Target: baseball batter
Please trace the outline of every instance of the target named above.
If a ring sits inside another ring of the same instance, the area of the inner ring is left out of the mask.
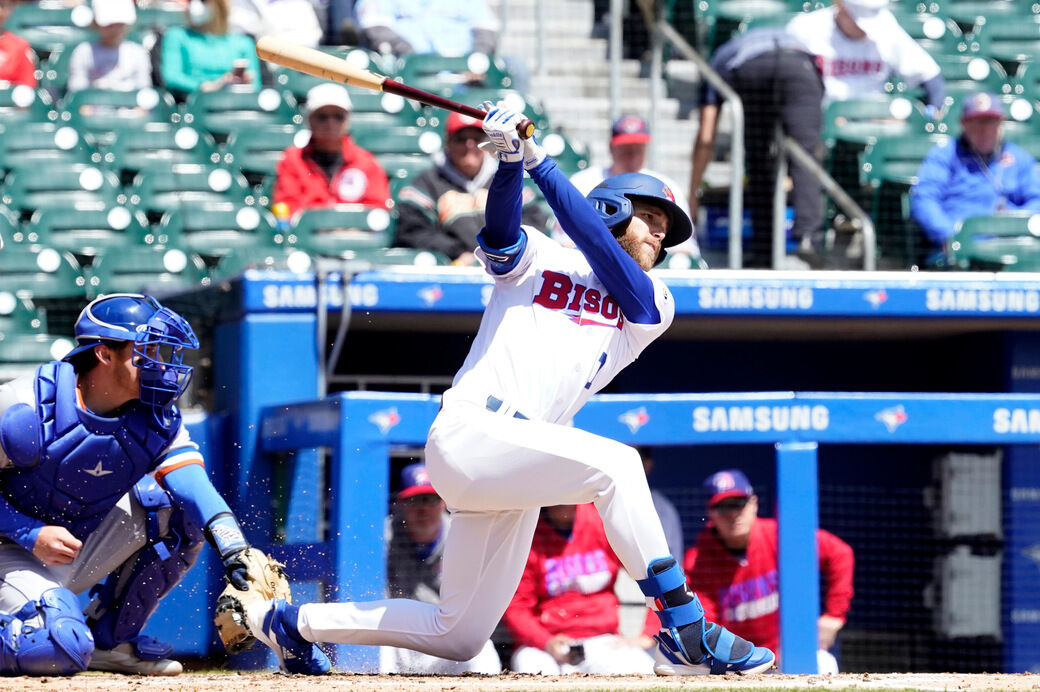
[[[488,639],[512,598],[523,573],[541,506],[593,503],[602,517],[609,542],[660,617],[663,627],[657,638],[666,663],[657,665],[658,674],[759,672],[773,665],[774,655],[705,620],[698,599],[687,590],[682,569],[669,552],[637,451],[627,446],[565,425],[586,401],[669,327],[675,311],[667,286],[647,273],[671,247],[689,238],[693,226],[662,182],[637,172],[609,178],[583,198],[533,140],[521,141],[515,131],[521,115],[488,104],[483,126],[500,159],[476,253],[496,284],[470,353],[444,398],[427,440],[426,461],[431,481],[454,514],[445,547],[440,604],[433,605],[405,599],[293,606],[277,600],[248,610],[250,627],[257,638],[269,644],[284,661],[287,654],[272,631],[312,641],[406,647],[459,661],[474,656]],[[520,226],[523,170],[527,169],[578,249],[565,249],[535,230]]]
[[[234,515],[209,481],[198,446],[191,441],[175,403],[189,382],[193,367],[182,362],[184,349],[199,347],[197,337],[184,319],[145,294],[111,294],[86,305],[74,326],[78,346],[62,360],[41,365],[35,373],[0,386],[0,675],[67,675],[90,669],[142,674],[177,675],[182,665],[169,657],[173,647],[140,633],[161,600],[194,563],[206,538],[219,553],[229,582],[247,591],[249,572],[240,559],[248,545]],[[294,672],[321,672],[330,662],[308,643],[294,648]],[[84,614],[75,595],[89,588],[93,599]]]

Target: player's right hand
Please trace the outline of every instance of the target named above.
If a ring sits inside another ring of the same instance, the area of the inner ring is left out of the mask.
[[[550,638],[545,646],[545,651],[551,655],[557,662],[562,664],[569,662],[571,646],[577,642],[573,638],[563,634],[558,634]]]
[[[489,101],[485,101],[483,105],[487,113],[481,125],[494,147],[499,160],[505,162],[518,162],[523,160],[524,156],[523,143],[516,128],[523,118],[523,116],[508,109],[496,106]]]
[[[77,557],[82,546],[82,542],[74,536],[66,529],[60,526],[44,526],[40,530],[33,548],[33,555],[46,565],[62,565],[69,564]]]

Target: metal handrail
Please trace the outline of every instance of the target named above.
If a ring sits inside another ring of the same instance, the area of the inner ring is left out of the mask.
[[[806,168],[818,179],[825,190],[839,207],[859,224],[863,237],[863,270],[874,271],[876,267],[876,229],[870,216],[842,189],[809,152],[788,135],[779,140],[781,145],[779,154],[778,179],[781,172],[786,178],[786,162],[788,153],[800,165]],[[786,239],[784,227],[784,215],[782,211],[779,215],[774,214],[774,268],[778,267],[776,254],[778,248],[782,249]]]
[[[743,188],[745,168],[744,131],[744,110],[742,101],[735,91],[725,82],[703,57],[699,55],[667,21],[659,18],[654,26],[653,36],[658,38],[652,41],[652,65],[658,68],[651,71],[651,132],[656,128],[657,100],[658,94],[663,93],[662,82],[662,72],[664,39],[670,42],[682,56],[694,63],[701,72],[702,77],[718,90],[729,103],[733,118],[733,129],[730,146],[731,168],[729,200],[729,244],[728,261],[730,269],[742,268]]]

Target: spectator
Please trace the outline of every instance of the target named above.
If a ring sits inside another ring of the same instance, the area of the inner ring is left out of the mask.
[[[778,29],[758,29],[737,37],[720,46],[710,64],[737,93],[744,106],[745,128],[744,137],[747,192],[746,206],[750,209],[753,231],[750,247],[744,257],[744,267],[772,267],[773,200],[778,164],[774,143],[777,124],[807,151],[818,154],[821,148],[823,83],[813,57],[799,40]],[[798,255],[812,266],[822,266],[822,248],[823,203],[820,182],[808,171],[798,164],[789,167],[792,183],[792,199],[795,210],[793,235],[800,243]],[[700,123],[693,150],[690,196],[694,216],[704,175],[713,157],[721,99],[716,89],[705,79],[702,84]]]
[[[147,50],[139,44],[125,40],[128,30],[136,21],[136,10],[132,0],[94,0],[92,4],[94,23],[98,36],[97,42],[84,42],[75,47],[70,57],[67,90],[73,92],[89,88],[125,91],[134,91],[152,86],[151,59]]]
[[[997,96],[978,92],[967,99],[961,115],[962,134],[958,139],[937,144],[926,157],[918,173],[918,182],[912,189],[911,212],[927,238],[938,249],[944,248],[966,218],[1018,211],[1040,212],[1040,173],[1035,159],[1026,151],[1013,143],[1002,141],[1002,126],[1005,115],[1003,106]]]
[[[399,246],[431,250],[443,253],[459,265],[473,265],[475,258],[473,251],[477,246],[477,236],[484,224],[484,213],[489,185],[498,165],[497,159],[487,154],[478,146],[487,140],[479,120],[451,112],[447,118],[444,150],[433,155],[433,167],[419,174],[412,183],[402,188],[398,195],[398,221],[396,242]],[[524,188],[523,224],[545,231],[548,219],[535,203],[535,194]]]
[[[704,485],[708,492],[708,525],[699,535],[696,545],[686,553],[684,564],[691,588],[697,589],[705,614],[741,637],[754,636],[768,644],[780,659],[777,554],[777,524],[775,519],[757,518],[758,500],[744,472],[734,469],[717,472],[706,479]],[[818,621],[818,668],[820,673],[838,673],[837,662],[830,652],[839,630],[843,627],[853,593],[852,583],[854,559],[851,547],[839,538],[824,530],[817,530],[817,547],[823,594],[823,612]]]
[[[495,53],[499,23],[484,0],[439,0],[435,2],[417,2],[413,0],[356,0],[355,9],[359,28],[368,46],[377,51],[398,56],[416,53],[435,53],[447,56],[459,56],[478,51],[489,55]]]
[[[943,106],[945,91],[938,64],[900,25],[894,15],[887,8],[889,0],[835,0],[835,5],[808,13],[798,14],[787,24],[787,31],[815,55],[822,71],[825,89],[825,102],[865,98],[885,93],[884,85],[892,73],[897,74],[911,86],[924,87],[928,107],[934,117]]]
[[[671,555],[682,555],[685,547],[680,516],[678,511],[670,499],[659,490],[651,486],[651,495],[655,509],[661,521]],[[654,462],[651,450],[647,447],[638,447],[638,451],[642,461],[644,472],[649,478],[654,466]]]
[[[182,95],[198,90],[215,91],[230,85],[252,85],[255,89],[260,87],[260,66],[253,39],[243,34],[229,32],[229,0],[191,0],[186,9],[189,27],[171,27],[162,35],[160,67],[164,85],[169,89]]]
[[[607,541],[602,521],[593,504],[556,506],[543,508],[537,524],[528,560],[518,588],[504,615],[504,622],[518,644],[510,664],[514,672],[549,675],[573,673],[613,674],[652,674],[654,665],[652,655],[647,651],[655,646],[652,637],[661,627],[657,617],[649,613],[643,635],[630,639],[619,635],[618,600],[613,588],[621,565]]]
[[[258,37],[266,35],[276,36],[300,45],[316,47],[324,35],[313,3],[309,0],[231,0],[230,25],[233,32]]]
[[[3,31],[0,35],[0,82],[9,85],[21,85],[36,87],[37,83],[35,75],[35,56],[27,41],[9,31]],[[16,0],[0,0],[0,31],[5,24],[14,8],[20,3]]]
[[[340,85],[328,83],[312,87],[307,94],[306,107],[311,134],[309,142],[302,148],[294,146],[287,148],[277,168],[277,175],[273,193],[273,202],[287,204],[292,212],[309,208],[326,207],[342,203],[351,203],[388,208],[392,206],[386,173],[373,155],[355,143],[349,132],[352,105],[348,92]]]
[[[417,463],[405,467],[402,472],[402,485],[386,524],[388,597],[393,598],[409,598],[432,604],[439,603],[444,539],[451,523],[444,502],[432,488],[425,465]],[[466,661],[453,661],[407,649],[392,647],[380,647],[381,672],[455,675],[467,672],[494,674],[501,672],[501,663],[492,642],[488,641],[478,655]]]
[[[645,120],[635,115],[623,115],[612,123],[609,147],[611,162],[609,166],[601,167],[590,167],[571,176],[571,181],[581,194],[586,195],[606,178],[621,174],[638,172],[653,176],[660,180],[672,191],[677,205],[689,215],[689,205],[682,192],[682,188],[667,176],[645,167],[647,151],[650,140],[649,126]],[[700,252],[695,239],[692,235],[689,240],[668,250],[669,254],[685,254],[700,259]]]

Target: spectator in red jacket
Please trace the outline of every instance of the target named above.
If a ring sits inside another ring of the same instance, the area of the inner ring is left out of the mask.
[[[690,586],[697,591],[707,619],[729,628],[737,636],[748,638],[780,655],[777,555],[777,524],[775,520],[757,517],[758,501],[745,474],[737,469],[716,472],[704,482],[710,496],[708,503],[708,526],[700,533],[696,546],[686,552],[684,565]],[[820,673],[838,673],[837,661],[828,650],[834,645],[837,633],[843,627],[853,593],[854,556],[851,547],[835,535],[823,530],[817,530],[817,545],[821,580],[824,590],[821,616],[818,621],[818,667]]]
[[[619,634],[619,602],[613,588],[621,565],[607,541],[601,518],[592,504],[547,507],[543,509],[537,525],[526,567],[515,595],[504,615],[504,622],[517,644],[510,667],[517,673],[552,674],[583,673],[608,674],[653,674],[653,657],[648,651],[655,645],[651,635],[659,631],[660,623],[649,610],[643,632],[639,637],[627,638]]]
[[[0,36],[0,83],[6,83],[10,85],[24,85],[36,88],[37,82],[35,75],[35,56],[28,43],[22,38],[8,31],[1,31]],[[15,0],[0,0],[0,30],[5,25],[12,11],[19,3]]]
[[[336,84],[319,84],[308,91],[306,106],[311,134],[310,140],[305,147],[288,147],[278,165],[273,197],[273,203],[285,202],[293,213],[302,209],[330,206],[347,203],[388,208],[392,206],[386,172],[372,154],[358,146],[349,133],[349,117],[352,107],[351,100],[345,88]]]

